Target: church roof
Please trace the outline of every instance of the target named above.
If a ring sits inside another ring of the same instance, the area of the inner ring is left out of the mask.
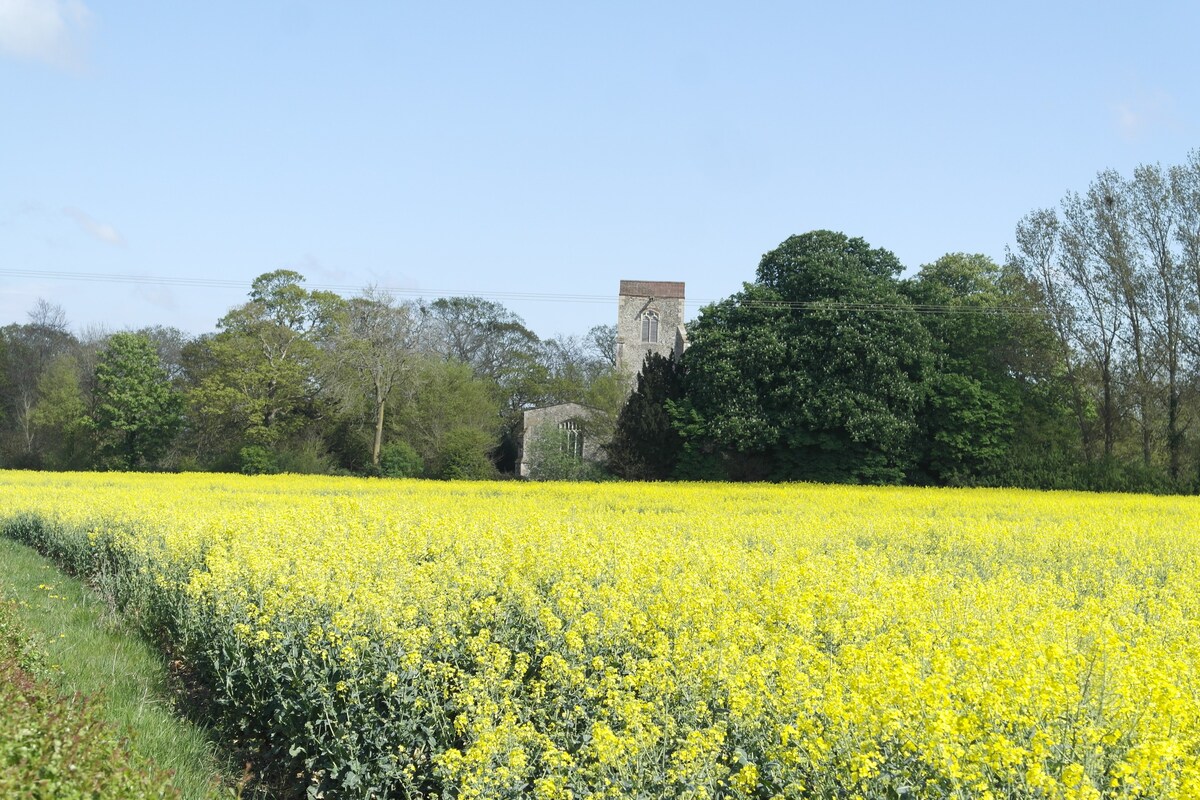
[[[619,296],[649,297],[667,299],[684,299],[684,282],[620,280]]]

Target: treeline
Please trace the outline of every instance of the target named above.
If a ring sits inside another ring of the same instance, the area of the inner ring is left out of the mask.
[[[979,255],[949,254],[905,280],[893,253],[839,233],[820,231],[790,238],[761,259],[755,280],[734,296],[704,309],[689,331],[692,345],[680,362],[652,357],[619,421],[611,452],[614,470],[625,477],[802,480],[1193,492],[1200,488],[1200,444],[1195,427],[1200,401],[1200,152],[1179,167],[1141,166],[1128,178],[1102,171],[1084,193],[1069,192],[1058,208],[1033,211],[1017,224],[1016,243],[1001,266]]]
[[[218,321],[217,332],[190,338],[172,328],[72,334],[62,309],[40,300],[26,322],[0,328],[0,467],[42,469],[140,469],[372,474],[411,476],[483,478],[514,470],[523,408],[559,402],[579,402],[614,413],[625,395],[611,367],[616,328],[598,325],[584,337],[539,338],[502,305],[474,297],[442,298],[431,303],[401,302],[372,289],[352,298],[306,289],[301,274],[281,269],[255,279],[248,299]]]
[[[173,329],[71,335],[61,310],[41,301],[24,324],[0,328],[0,466],[57,469],[204,469],[253,473],[283,471],[482,478],[516,472],[525,409],[564,401],[594,408],[586,435],[606,444],[604,465],[579,464],[577,439],[537,436],[538,476],[646,479],[795,480],[1192,492],[1200,485],[1200,221],[1200,151],[1181,166],[1141,166],[1129,177],[1102,171],[1084,193],[1069,192],[1057,208],[1035,210],[1020,221],[1003,265],[981,255],[948,254],[907,279],[894,253],[840,233],[821,231],[791,237],[762,258],[754,280],[733,296],[704,308],[688,328],[691,345],[680,360],[650,357],[631,395],[614,368],[615,326],[596,326],[585,336],[541,340],[514,314],[495,302],[466,297],[404,303],[371,289],[351,298],[305,289],[302,275],[281,269],[256,279],[247,301],[218,320],[217,332],[190,339]]]

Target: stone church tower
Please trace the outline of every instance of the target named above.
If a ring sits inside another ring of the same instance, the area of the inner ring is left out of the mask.
[[[678,359],[687,345],[684,311],[684,282],[621,280],[619,290],[616,348],[616,365],[619,372],[624,374],[632,388],[648,353],[656,352],[664,356],[674,353]]]
[[[684,324],[684,282],[621,281],[619,290],[615,364],[619,373],[625,376],[628,391],[632,391],[647,354],[654,351],[664,356],[674,353],[678,358],[688,346]],[[562,403],[551,406],[524,410],[517,473],[522,477],[535,477],[536,464],[532,460],[535,456],[532,446],[540,432],[557,430],[561,433],[563,449],[579,460],[601,462],[603,458],[601,443],[589,436],[588,423],[599,413],[596,409],[573,403]]]

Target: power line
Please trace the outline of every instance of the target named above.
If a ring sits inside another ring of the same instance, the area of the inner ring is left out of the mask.
[[[914,313],[930,315],[963,314],[995,315],[1006,314],[1043,315],[1042,310],[1013,306],[974,306],[927,304],[900,304],[845,302],[829,300],[808,301],[742,301],[738,307],[806,311],[838,311],[872,313]],[[156,276],[0,268],[0,276],[121,284],[173,286],[248,290],[252,284],[246,281],[212,278]],[[441,297],[468,296],[494,300],[610,304],[615,298],[611,295],[570,294],[566,293],[415,289],[404,287],[375,286],[380,292],[401,297]],[[365,287],[357,285],[306,283],[307,288],[335,292],[359,292]],[[688,306],[699,307],[721,302],[713,299],[684,299]]]
[[[74,272],[18,269],[0,269],[0,275],[14,277],[39,278],[106,283],[137,284],[215,288],[249,289],[252,283],[245,281],[191,277],[177,277],[122,274],[105,274]],[[378,290],[394,295],[413,296],[472,296],[527,300],[540,300],[562,302],[612,302],[612,295],[594,295],[496,291],[488,292],[475,292],[463,290],[447,290],[417,289],[402,287],[376,286]],[[363,290],[363,285],[327,284],[312,283],[306,280],[305,287],[312,289],[339,292],[354,292]]]

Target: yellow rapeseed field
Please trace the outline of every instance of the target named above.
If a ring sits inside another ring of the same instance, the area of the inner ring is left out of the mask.
[[[7,473],[0,473],[0,514],[6,533],[36,544],[94,581],[153,634],[162,635],[206,690],[206,705],[220,731],[330,797],[1049,798],[1200,798],[1200,501],[1190,498],[800,485],[443,483],[295,477]]]

